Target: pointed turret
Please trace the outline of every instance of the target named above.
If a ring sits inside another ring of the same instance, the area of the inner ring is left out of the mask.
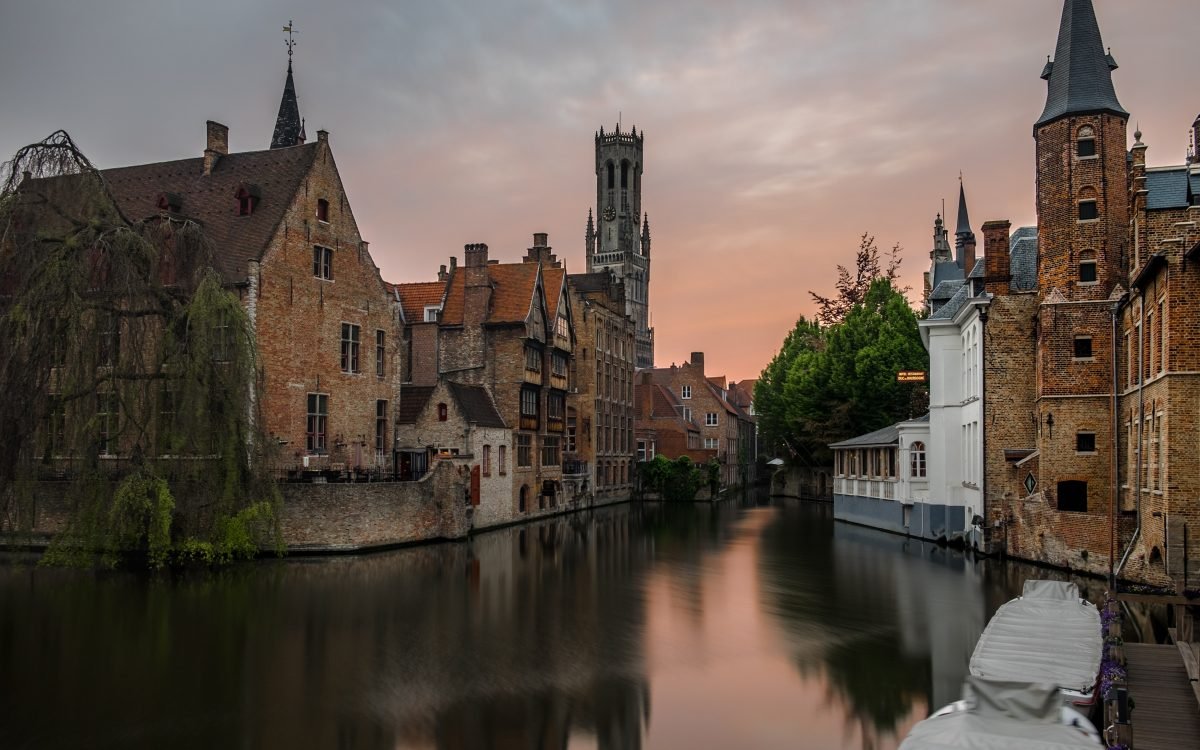
[[[1116,96],[1110,72],[1117,68],[1116,60],[1104,49],[1092,0],[1065,0],[1054,59],[1044,67],[1042,77],[1048,81],[1047,101],[1043,112],[1035,124],[1036,129],[1064,116],[1105,112],[1127,117],[1128,113],[1122,108]]]
[[[291,61],[289,57],[287,76],[270,148],[274,149],[299,145],[304,142],[303,124],[299,114],[298,103],[294,82]]]
[[[586,228],[585,233],[585,241],[587,262],[590,264],[590,259],[595,250],[596,233],[595,232],[593,214],[591,208],[589,208]]]
[[[644,216],[641,238],[642,251],[642,255],[648,258],[650,255],[650,251],[651,241],[648,220],[648,212]]]
[[[957,224],[955,236],[956,262],[959,267],[963,269],[964,274],[969,275],[973,269],[975,262],[976,237],[971,228],[968,213],[964,185],[960,174],[960,191]]]

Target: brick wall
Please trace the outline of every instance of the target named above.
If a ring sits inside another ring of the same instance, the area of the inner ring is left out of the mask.
[[[458,539],[467,536],[471,526],[471,513],[467,498],[469,482],[465,465],[452,461],[438,461],[427,476],[418,482],[341,484],[288,484],[282,486],[284,498],[281,526],[284,541],[289,551],[344,551],[438,539]]]
[[[327,141],[323,143],[310,173],[295,197],[275,196],[293,201],[261,263],[255,307],[257,340],[263,381],[262,413],[267,432],[285,443],[282,449],[284,467],[298,467],[305,453],[309,393],[328,394],[327,455],[309,459],[312,467],[333,463],[375,465],[376,400],[395,404],[400,373],[398,312],[357,229]],[[342,323],[359,326],[358,372],[344,372],[341,365]],[[314,273],[314,244],[333,250],[332,279],[318,278]],[[385,365],[383,378],[376,371],[376,331],[384,331]],[[317,200],[328,200],[328,222],[316,220]],[[390,434],[383,443],[390,448]]]

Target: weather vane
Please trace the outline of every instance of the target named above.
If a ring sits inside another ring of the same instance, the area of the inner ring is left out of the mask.
[[[289,65],[293,54],[293,49],[297,42],[294,39],[294,34],[299,32],[294,29],[293,22],[290,18],[287,26],[283,27],[283,31],[287,34],[287,38],[284,43],[288,47]]]

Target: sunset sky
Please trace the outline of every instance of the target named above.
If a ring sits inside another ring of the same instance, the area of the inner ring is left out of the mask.
[[[904,277],[918,300],[935,216],[944,201],[952,216],[962,170],[973,224],[1004,217],[1017,226],[1035,223],[1032,125],[1044,103],[1045,83],[1037,77],[1054,46],[1062,4],[1059,0],[1008,0],[997,4],[950,0],[694,0],[690,2],[534,0],[403,2],[80,2],[0,0],[0,156],[62,127],[100,167],[201,156],[207,118],[228,124],[232,151],[259,150],[269,144],[288,62],[281,28],[291,18],[299,31],[294,66],[300,105],[310,139],[326,128],[361,231],[387,281],[427,280],[468,242],[488,242],[493,257],[515,262],[542,230],[572,273],[584,271],[583,238],[588,208],[594,205],[593,132],[621,121],[646,132],[643,198],[653,237],[650,301],[660,366],[704,350],[709,373],[755,378],[799,315],[812,313],[807,290],[830,291],[837,263],[849,263],[863,231],[873,233],[881,247],[904,246]],[[1143,132],[1151,165],[1183,163],[1189,126],[1200,110],[1194,83],[1195,0],[1095,1],[1101,32],[1121,68],[1113,75],[1118,97]]]

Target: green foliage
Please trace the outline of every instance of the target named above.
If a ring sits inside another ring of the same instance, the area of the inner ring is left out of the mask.
[[[215,269],[212,245],[197,223],[168,214],[135,221],[123,216],[103,177],[62,132],[23,149],[9,162],[0,196],[0,370],[0,508],[0,514],[27,523],[26,484],[48,476],[70,480],[75,509],[67,529],[50,548],[45,561],[56,564],[116,564],[125,554],[145,555],[150,567],[161,567],[176,556],[201,555],[207,543],[216,562],[246,557],[261,544],[277,546],[278,489],[265,473],[267,442],[258,427],[258,373],[252,327],[236,289],[226,286]]]
[[[849,305],[836,321],[824,328],[801,318],[774,359],[765,367],[755,391],[755,404],[766,441],[776,447],[776,453],[806,465],[818,466],[831,464],[829,444],[923,414],[927,403],[914,389],[924,389],[919,385],[896,382],[896,373],[901,370],[927,370],[929,357],[921,342],[917,318],[903,294],[892,283],[894,264],[884,273],[868,259],[865,272],[875,272],[860,299]],[[864,235],[864,245],[874,245]]]
[[[660,454],[653,459],[642,463],[638,466],[643,490],[658,493],[663,500],[671,502],[691,502],[705,482],[703,471],[687,456],[681,456],[673,461]]]

